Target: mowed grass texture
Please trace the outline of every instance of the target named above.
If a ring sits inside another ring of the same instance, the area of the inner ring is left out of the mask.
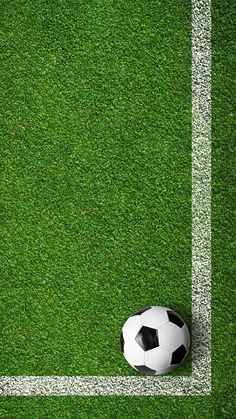
[[[2,223],[6,239],[2,242],[1,323],[1,374],[43,373],[56,374],[66,373],[127,375],[134,374],[124,362],[117,346],[118,330],[127,316],[137,307],[155,302],[172,305],[191,323],[190,294],[190,202],[191,186],[190,182],[191,100],[191,3],[186,1],[121,1],[104,1],[22,2],[3,2],[4,65],[1,69],[1,78],[4,82],[4,110],[2,131],[5,163]],[[212,95],[213,99],[213,212],[212,216],[213,234],[213,269],[212,394],[207,397],[11,397],[0,399],[0,417],[44,417],[115,418],[234,418],[233,395],[233,320],[232,266],[233,228],[233,114],[233,58],[235,5],[227,0],[212,1],[213,35]],[[88,343],[86,353],[84,338],[95,335],[98,348],[92,358]],[[123,110],[116,106],[110,113],[112,100],[105,101],[104,86],[110,86],[110,97],[119,104],[123,97]],[[100,63],[106,66],[98,78],[92,75],[99,66],[95,58],[101,53],[105,47]],[[88,98],[85,106],[81,106],[82,78]],[[83,15],[87,33],[77,31]],[[114,132],[120,132],[122,117],[126,135],[115,136]],[[117,234],[111,246],[111,226],[115,225]],[[115,71],[120,62],[125,62],[125,73]],[[123,208],[117,190],[122,191],[126,199]],[[81,361],[78,351],[83,351],[89,358]],[[81,191],[82,179],[87,179],[88,186]],[[108,75],[113,67],[113,80],[108,84]],[[52,52],[57,58],[55,65],[49,57]],[[81,59],[76,58],[75,51],[83,57],[84,73]],[[104,213],[101,204],[102,189],[104,193]],[[181,373],[188,374],[190,367],[184,367]],[[94,358],[103,362],[95,368]],[[148,69],[153,69],[154,79],[149,76]],[[129,91],[133,91],[132,101],[128,101]],[[108,211],[109,203],[113,202],[113,211]],[[170,233],[174,222],[176,235]],[[96,79],[96,92],[91,82]],[[103,189],[97,187],[102,178]],[[180,184],[187,192],[180,193]],[[123,223],[117,221],[123,213]],[[101,343],[104,353],[100,354]]]
[[[139,375],[124,361],[119,344],[120,331],[128,316],[144,305],[164,305],[179,310],[190,326],[191,312],[191,66],[190,9],[186,2],[153,2],[150,9],[141,1],[37,2],[24,1],[4,5],[4,64],[2,70],[4,85],[3,119],[3,152],[4,176],[2,184],[3,218],[1,312],[3,329],[1,345],[0,375]],[[189,361],[180,371],[187,374],[191,372]]]

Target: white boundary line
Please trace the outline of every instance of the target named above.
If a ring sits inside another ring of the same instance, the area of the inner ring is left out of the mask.
[[[188,377],[157,377],[113,377],[99,376],[76,377],[58,376],[0,377],[0,395],[13,396],[41,395],[50,396],[74,395],[93,396],[105,395],[130,396],[153,395],[206,395],[211,393],[211,138],[211,4],[211,0],[192,0],[192,323],[193,327],[192,342],[192,375]]]

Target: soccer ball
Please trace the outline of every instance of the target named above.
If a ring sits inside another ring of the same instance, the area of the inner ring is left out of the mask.
[[[184,359],[188,352],[190,344],[190,339],[188,329],[182,318],[174,311],[168,308],[157,306],[150,306],[141,309],[128,318],[123,327],[120,338],[122,352],[130,365],[137,370],[145,374],[152,375],[156,375],[169,372],[178,366]]]

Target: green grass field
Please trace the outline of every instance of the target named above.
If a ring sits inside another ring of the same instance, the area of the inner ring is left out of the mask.
[[[167,305],[182,314],[191,329],[191,26],[191,1],[150,0],[45,1],[15,0],[10,2],[3,1],[0,6],[3,17],[1,26],[3,59],[1,67],[1,155],[2,159],[1,208],[2,238],[1,242],[0,341],[0,376],[31,375],[67,375],[140,376],[124,361],[119,344],[120,331],[129,314],[146,305]],[[232,2],[220,0],[212,3],[212,188],[212,263],[212,392],[211,396],[153,397],[0,397],[0,417],[25,418],[59,417],[84,418],[232,418],[234,412],[232,399],[233,335],[232,307],[233,223],[233,143],[234,131],[233,82],[233,22],[235,7]],[[191,357],[173,375],[191,375]]]

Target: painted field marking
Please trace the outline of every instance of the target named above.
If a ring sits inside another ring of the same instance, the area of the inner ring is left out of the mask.
[[[0,377],[0,396],[30,396],[34,395],[57,396],[76,395],[87,396],[114,395],[118,396],[167,395],[206,395],[211,393],[211,0],[192,0],[192,323],[193,327],[192,338],[192,375],[188,377],[175,376],[153,377],[145,377],[77,376],[30,376]]]

